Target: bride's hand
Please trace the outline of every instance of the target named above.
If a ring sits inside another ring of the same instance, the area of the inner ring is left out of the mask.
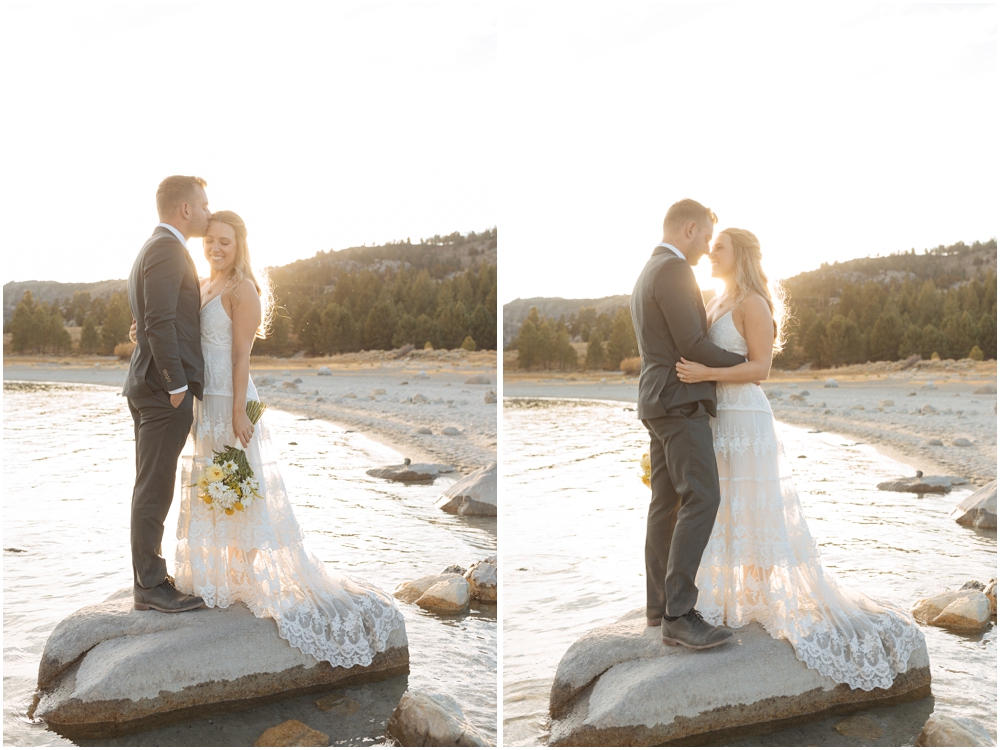
[[[248,445],[254,433],[254,426],[245,411],[234,413],[232,423],[234,435],[239,439],[245,449]]]
[[[702,382],[709,380],[709,368],[701,364],[689,361],[682,357],[680,362],[676,363],[676,369],[681,382],[692,384]]]
[[[129,333],[129,339],[133,344],[137,344],[137,323],[133,318]]]

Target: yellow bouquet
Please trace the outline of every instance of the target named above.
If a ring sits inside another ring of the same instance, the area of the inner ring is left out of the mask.
[[[245,451],[226,444],[223,451],[213,451],[214,459],[202,472],[197,482],[199,498],[217,510],[231,516],[237,511],[244,511],[252,504],[253,500],[262,497],[259,493],[260,485],[248,462]],[[268,406],[258,401],[249,401],[247,405],[247,414],[253,424],[257,423]]]
[[[649,488],[651,488],[651,465],[649,452],[647,451],[642,456],[639,461],[642,472],[639,476],[644,484]]]

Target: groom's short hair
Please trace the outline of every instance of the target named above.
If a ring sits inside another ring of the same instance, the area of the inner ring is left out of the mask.
[[[663,223],[664,232],[680,228],[692,221],[716,224],[718,219],[715,213],[710,209],[691,199],[684,199],[673,204],[668,210]]]
[[[194,176],[184,176],[174,175],[166,178],[159,184],[156,194],[156,203],[158,215],[161,220],[171,219],[179,205],[187,201],[193,202],[196,196],[196,188],[199,186],[203,188],[207,187],[207,182],[202,178]]]

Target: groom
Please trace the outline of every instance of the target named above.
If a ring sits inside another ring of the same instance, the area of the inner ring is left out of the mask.
[[[694,608],[699,594],[694,580],[714,524],[720,500],[719,479],[709,418],[717,415],[715,382],[684,384],[678,379],[675,367],[681,357],[715,368],[743,364],[745,357],[721,349],[708,340],[706,312],[692,268],[708,250],[717,218],[711,210],[688,198],[670,206],[663,224],[663,241],[654,250],[637,281],[631,297],[631,310],[641,359],[637,411],[650,436],[651,502],[647,517],[646,545],[647,625],[660,626],[663,642],[699,650],[716,646],[732,639],[733,631],[708,625]]]
[[[128,279],[128,300],[136,326],[136,343],[123,391],[134,422],[136,446],[136,475],[131,508],[131,537],[135,609],[180,612],[205,606],[202,598],[177,592],[160,551],[165,521],[173,496],[177,462],[193,420],[193,398],[201,398],[204,367],[200,339],[200,287],[196,269],[186,247],[187,238],[204,236],[210,216],[203,178],[172,175],[161,182],[155,196],[160,223],[140,251]]]

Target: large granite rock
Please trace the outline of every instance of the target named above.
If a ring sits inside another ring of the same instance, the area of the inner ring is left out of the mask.
[[[442,495],[437,503],[437,508],[458,515],[497,516],[497,463],[495,462],[472,473],[450,486]]]
[[[403,695],[387,725],[387,733],[404,747],[417,747],[492,746],[490,740],[469,723],[458,704],[448,696],[428,694],[410,690]]]
[[[967,498],[958,504],[952,512],[952,518],[961,525],[984,529],[997,529],[997,480],[993,481],[973,493]]]
[[[257,618],[243,605],[173,614],[133,610],[132,589],[121,590],[102,603],[85,607],[60,622],[47,640],[40,665],[34,718],[45,720],[50,728],[73,739],[114,737],[224,711],[242,710],[278,699],[324,690],[332,686],[370,682],[409,672],[409,654],[405,627],[392,633],[388,646],[369,666],[334,667],[304,654],[280,638],[274,620]]]
[[[646,628],[644,608],[632,611],[617,622],[591,631],[571,646],[559,664],[550,698],[551,728],[550,745],[654,745],[780,721],[813,719],[819,714],[849,706],[866,706],[884,701],[913,700],[930,695],[930,670],[926,648],[912,654],[906,672],[898,676],[892,688],[863,691],[836,684],[797,659],[789,642],[772,638],[757,623],[738,630],[733,643],[701,652],[662,645],[659,628]]]

